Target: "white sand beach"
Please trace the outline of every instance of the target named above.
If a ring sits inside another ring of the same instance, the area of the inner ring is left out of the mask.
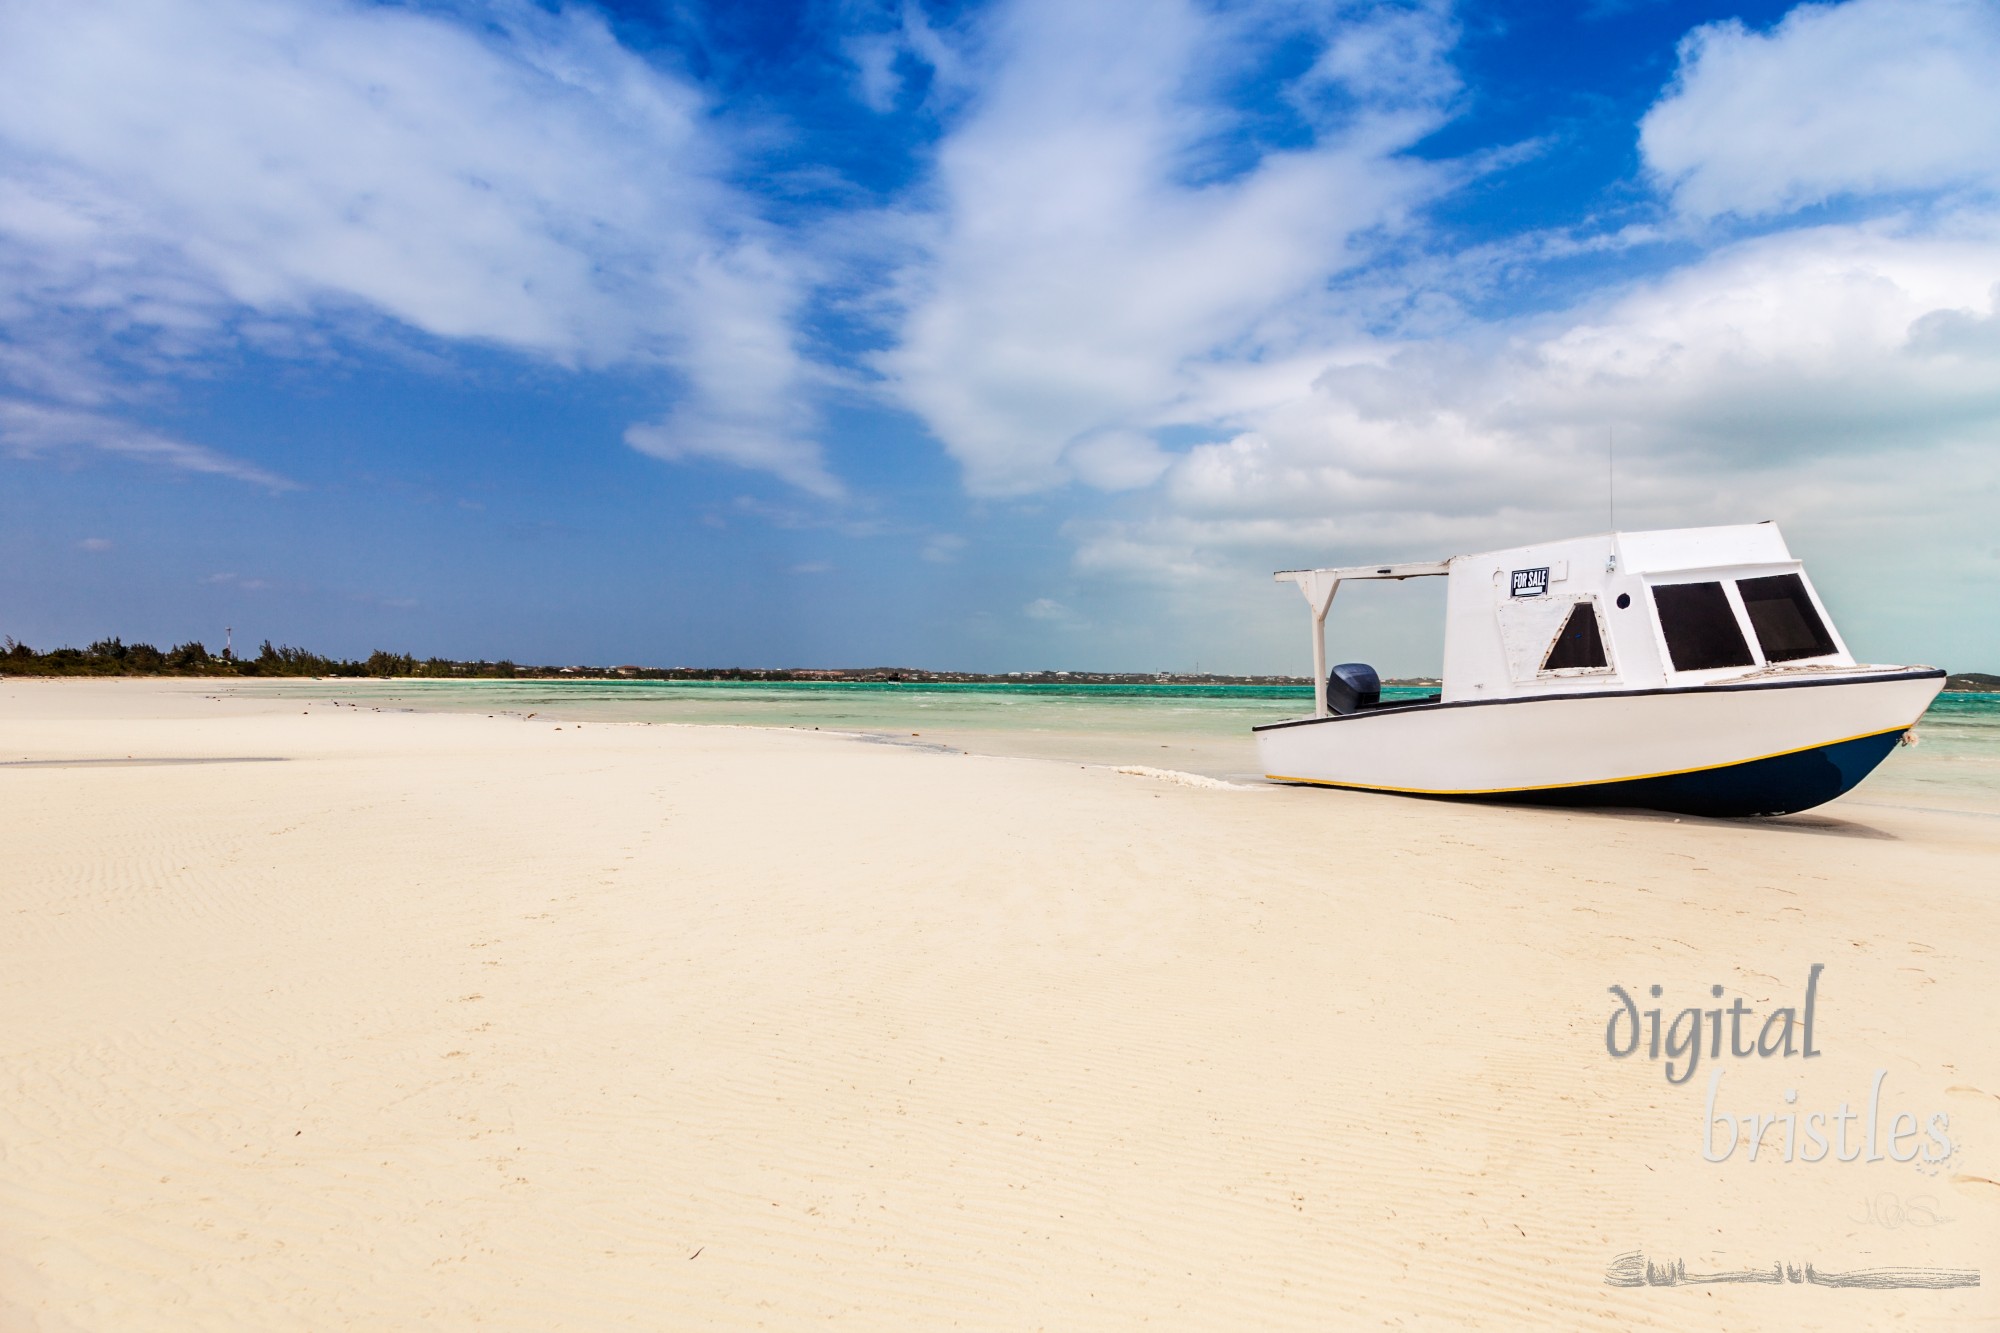
[[[1931,1328],[2000,1323],[2000,812],[1903,807],[1859,792],[1806,816],[1745,823],[1451,804],[1307,789],[1195,786],[1093,766],[901,748],[812,733],[382,712],[173,681],[0,682],[0,1330],[791,1328]],[[1656,1060],[1606,1052],[1613,984],[1662,1009],[1798,1006],[1817,963],[1815,1059],[1709,1057],[1679,1086]],[[1758,1160],[1704,1161],[1704,1100],[1717,1067],[1719,1112],[1865,1109],[1879,1070],[1883,1146],[1899,1113],[1946,1116],[1947,1159],[1785,1161],[1773,1128]],[[1982,1270],[1983,1286],[1883,1290],[1801,1281],[1614,1287],[1606,1269],[1630,1252],[1696,1274],[1810,1264],[1818,1276],[1879,1269]]]

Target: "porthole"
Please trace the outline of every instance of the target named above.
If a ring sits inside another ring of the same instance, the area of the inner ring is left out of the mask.
[[[1629,608],[1631,601],[1630,595],[1625,593],[1620,593],[1616,600],[1616,604],[1619,609],[1625,609]]]

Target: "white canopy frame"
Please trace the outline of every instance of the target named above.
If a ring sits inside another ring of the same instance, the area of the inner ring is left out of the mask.
[[[1445,576],[1449,574],[1449,561],[1433,561],[1370,566],[1277,571],[1273,581],[1295,583],[1305,597],[1311,612],[1313,626],[1312,637],[1315,718],[1329,716],[1327,693],[1327,657],[1324,626],[1329,610],[1341,582],[1351,579],[1402,580],[1412,578]]]

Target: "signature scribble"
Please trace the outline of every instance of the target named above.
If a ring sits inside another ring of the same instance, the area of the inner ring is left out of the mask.
[[[1861,1289],[1943,1289],[1981,1286],[1979,1271],[1920,1268],[1881,1268],[1839,1272],[1822,1272],[1809,1262],[1801,1266],[1777,1262],[1768,1268],[1733,1270],[1710,1273],[1689,1273],[1683,1260],[1655,1264],[1638,1251],[1618,1255],[1606,1269],[1606,1284],[1616,1287],[1672,1286],[1744,1283],[1782,1285],[1787,1283]]]

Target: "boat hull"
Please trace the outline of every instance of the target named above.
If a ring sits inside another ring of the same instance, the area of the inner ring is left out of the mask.
[[[1382,709],[1340,717],[1281,723],[1257,729],[1264,770],[1273,781],[1485,800],[1647,808],[1714,817],[1783,814],[1811,808],[1849,791],[1879,764],[1942,688],[1944,674],[1927,668],[1855,676],[1661,690],[1589,693]]]

